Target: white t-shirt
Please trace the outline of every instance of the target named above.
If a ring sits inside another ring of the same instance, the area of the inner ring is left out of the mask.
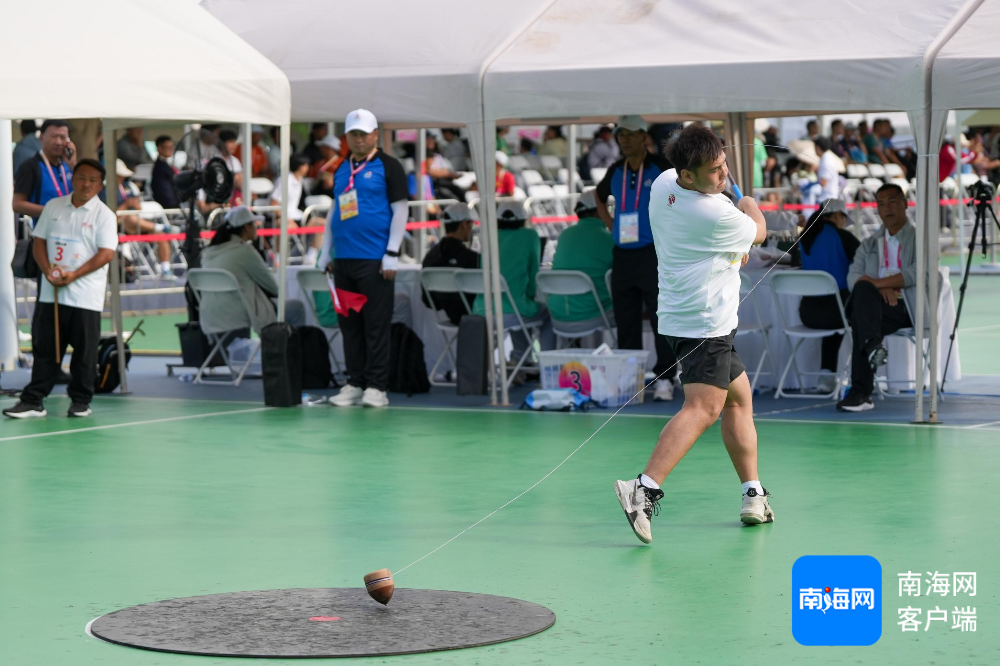
[[[676,169],[670,169],[657,177],[650,190],[649,216],[658,262],[658,332],[665,335],[696,339],[726,336],[737,327],[740,283],[739,270],[743,255],[749,252],[757,233],[757,226],[751,218],[737,209],[724,194],[708,195],[685,189],[678,184]]]
[[[828,199],[839,197],[839,170],[841,161],[833,152],[828,150],[821,157],[817,172],[817,175],[820,180],[826,180],[826,184],[822,186],[821,192],[818,196],[818,201],[822,202]]]
[[[116,249],[118,244],[116,215],[96,196],[78,208],[71,203],[71,194],[50,200],[45,206],[34,229],[34,237],[46,239],[50,265],[75,270],[95,256],[99,249]],[[107,268],[101,268],[77,279],[58,290],[59,304],[100,312],[104,309],[107,275]],[[43,276],[40,302],[53,303],[53,286]]]
[[[288,174],[288,186],[289,204],[287,208],[289,220],[300,222],[303,217],[303,211],[298,207],[300,202],[303,190],[303,180],[297,178],[292,174]],[[273,182],[274,188],[271,195],[271,199],[280,205],[281,201],[281,190],[279,180]]]
[[[886,231],[882,240],[879,244],[879,255],[881,260],[878,277],[883,278],[887,276],[895,275],[901,273],[900,243],[896,235],[891,235]]]

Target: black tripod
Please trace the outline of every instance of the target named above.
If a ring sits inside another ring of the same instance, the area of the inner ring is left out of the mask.
[[[987,211],[1000,231],[1000,222],[992,208],[991,204],[994,194],[991,184],[983,182],[977,182],[970,190],[971,200],[968,205],[975,208],[976,214],[974,225],[968,250],[968,256],[960,291],[960,297],[954,327],[950,337],[949,349],[942,377],[941,391],[943,392],[948,368],[961,315],[974,251],[978,234],[981,233],[981,245],[982,253],[985,258],[989,244],[987,238]]]

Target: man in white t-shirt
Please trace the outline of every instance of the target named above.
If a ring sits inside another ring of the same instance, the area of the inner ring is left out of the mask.
[[[843,161],[832,151],[832,144],[829,138],[821,136],[815,140],[816,151],[820,156],[820,162],[817,168],[817,177],[822,190],[816,199],[821,203],[831,199],[837,199],[840,194],[840,173],[845,167]]]
[[[31,382],[23,389],[20,401],[13,407],[2,411],[4,415],[13,418],[45,417],[44,401],[55,385],[60,369],[59,362],[69,344],[74,349],[70,367],[72,379],[66,390],[72,401],[68,416],[85,417],[91,414],[90,403],[94,392],[101,319],[105,298],[107,271],[105,267],[112,259],[118,244],[116,215],[96,196],[103,187],[105,168],[94,159],[80,159],[74,168],[71,194],[51,199],[45,206],[34,229],[33,254],[40,271],[44,275],[32,325],[33,362]],[[58,289],[58,311],[54,304]]]
[[[282,211],[276,214],[276,224],[280,222],[280,214],[287,213],[289,221],[288,229],[296,229],[308,222],[303,219],[304,212],[300,207],[304,186],[304,180],[310,169],[310,165],[307,159],[301,153],[290,156],[290,162],[288,178],[288,203],[284,206]],[[322,234],[315,234],[310,237],[309,247],[303,261],[304,266],[315,267],[322,244]],[[274,187],[270,196],[272,205],[281,206],[281,192],[280,179],[276,179],[273,183]],[[317,220],[317,225],[322,224],[322,220]]]
[[[735,207],[723,193],[727,186],[728,171],[723,145],[711,129],[694,122],[682,130],[668,145],[668,158],[674,167],[658,176],[650,189],[649,216],[658,262],[658,332],[666,337],[682,368],[680,379],[684,387],[684,406],[664,428],[643,473],[631,481],[616,481],[615,489],[633,531],[645,543],[652,541],[650,520],[664,494],[659,486],[701,435],[722,415],[722,438],[742,484],[743,500],[740,517],[743,523],[756,524],[774,521],[767,494],[757,478],[757,437],[753,420],[751,388],[743,364],[733,346],[738,320],[740,281],[739,271],[752,245],[766,239],[766,223],[753,198],[744,196]]]

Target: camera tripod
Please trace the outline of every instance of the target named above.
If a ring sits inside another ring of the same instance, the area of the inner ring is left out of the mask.
[[[976,209],[976,215],[974,225],[968,249],[968,255],[960,290],[960,296],[953,330],[950,336],[949,348],[942,376],[941,391],[943,392],[951,356],[960,319],[970,273],[971,265],[977,239],[977,235],[981,233],[981,247],[983,256],[986,256],[988,246],[987,231],[987,211],[1000,231],[1000,222],[992,208],[991,204],[994,194],[991,184],[980,182],[970,189],[970,195],[973,199],[967,204]]]

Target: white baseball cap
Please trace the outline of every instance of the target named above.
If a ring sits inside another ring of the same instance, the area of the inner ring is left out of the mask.
[[[596,189],[590,189],[583,193],[575,204],[574,211],[578,214],[585,213],[591,211],[596,212],[598,205],[596,197]]]
[[[475,221],[477,218],[473,209],[465,203],[456,203],[448,206],[443,212],[441,220],[444,223],[468,221]]]
[[[122,159],[118,158],[116,161],[116,175],[122,177],[128,178],[135,174],[134,172],[128,168]]]
[[[341,148],[341,143],[339,138],[333,135],[329,135],[329,134],[316,143],[318,146],[323,147],[323,146],[331,148],[335,151],[339,151]]]
[[[526,207],[521,201],[508,201],[502,203],[498,206],[497,213],[498,220],[503,221],[526,221],[529,217]]]
[[[647,123],[641,116],[632,114],[634,115],[623,115],[619,117],[614,131],[617,135],[618,130],[625,129],[632,131],[647,131]]]
[[[375,131],[378,127],[378,122],[374,114],[367,110],[363,109],[358,109],[348,114],[345,121],[345,133],[356,130],[368,133]]]
[[[498,150],[497,149],[495,157],[497,163],[504,167],[508,166],[509,160],[507,154],[502,151]]]

